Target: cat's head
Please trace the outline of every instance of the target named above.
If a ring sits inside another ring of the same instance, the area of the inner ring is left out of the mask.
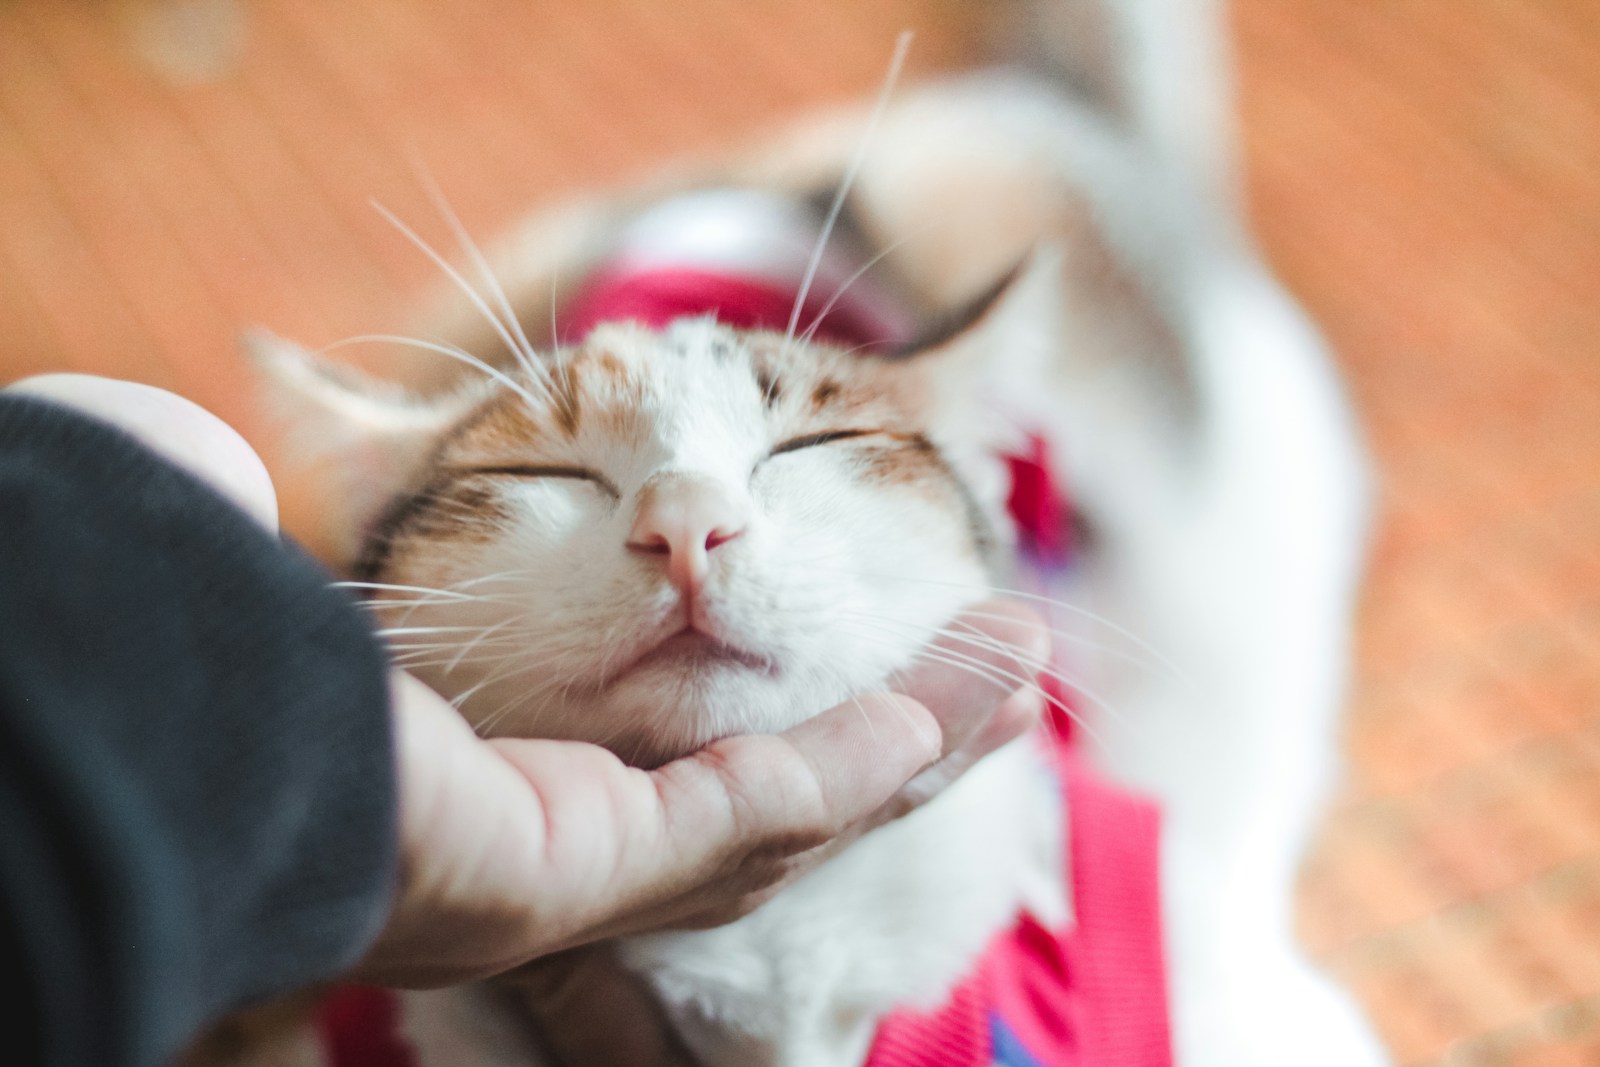
[[[278,480],[317,486],[316,528],[295,530],[331,564],[365,583],[400,662],[450,697],[485,734],[574,738],[604,743],[635,762],[654,763],[729,733],[785,728],[853,694],[883,683],[962,608],[986,595],[1005,532],[997,518],[1003,487],[979,397],[988,365],[979,325],[908,354],[869,356],[692,319],[656,331],[623,324],[597,327],[582,344],[441,398],[419,402],[263,335],[253,341],[278,439]]]

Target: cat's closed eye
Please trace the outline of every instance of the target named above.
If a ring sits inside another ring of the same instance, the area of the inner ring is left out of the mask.
[[[846,429],[809,434],[792,438],[773,447],[769,454],[768,458],[803,449],[827,444],[841,440],[870,435],[879,431],[864,429]]]
[[[462,473],[473,475],[529,479],[534,478],[557,478],[587,481],[593,483],[614,499],[620,499],[620,491],[603,475],[587,468],[553,465],[514,464],[476,466],[468,468]]]

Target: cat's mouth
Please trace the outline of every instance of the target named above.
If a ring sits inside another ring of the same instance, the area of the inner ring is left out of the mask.
[[[741,668],[769,675],[778,674],[777,664],[771,659],[722,639],[693,626],[686,625],[650,648],[620,673],[619,678],[639,671],[659,666],[695,671],[730,667]]]

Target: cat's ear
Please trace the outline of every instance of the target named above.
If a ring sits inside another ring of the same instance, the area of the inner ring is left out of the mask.
[[[354,564],[372,528],[402,494],[415,489],[443,436],[482,399],[481,391],[469,390],[434,399],[420,399],[353,368],[327,360],[263,330],[248,331],[240,344],[255,369],[263,439],[257,442],[279,493],[283,527],[319,559],[343,574]]]
[[[1005,442],[996,438],[1017,400],[1038,387],[1064,343],[1062,292],[1063,263],[1059,248],[1042,243],[978,295],[929,323],[913,341],[883,358],[909,383],[919,405],[925,405],[930,424],[944,429],[957,443],[982,448],[1002,447]]]
[[[1029,413],[1064,342],[1062,299],[1062,258],[1055,246],[1040,246],[983,292],[925,328],[918,340],[882,357],[888,387],[927,431],[969,486],[983,510],[997,517],[1003,512],[1010,476],[1000,457],[1025,447],[1025,428],[1036,422]]]

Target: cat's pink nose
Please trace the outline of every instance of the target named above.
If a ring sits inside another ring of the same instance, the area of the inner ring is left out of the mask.
[[[691,596],[704,582],[709,571],[711,551],[743,534],[747,520],[746,504],[735,493],[712,479],[688,475],[669,474],[656,477],[642,489],[639,507],[626,544],[632,552],[663,557],[669,581],[681,592]]]

